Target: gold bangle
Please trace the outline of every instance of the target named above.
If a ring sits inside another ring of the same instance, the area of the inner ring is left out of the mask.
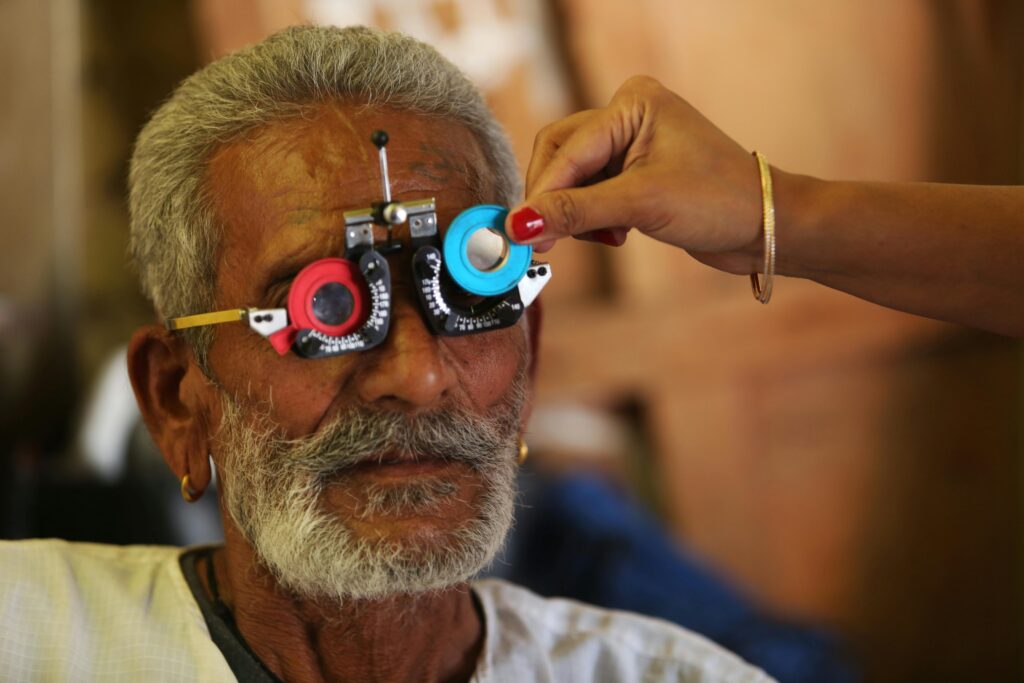
[[[762,154],[755,150],[753,154],[757,161],[760,176],[762,200],[762,219],[764,239],[764,281],[763,286],[756,272],[750,274],[752,288],[755,298],[763,304],[768,304],[772,293],[773,278],[775,269],[776,244],[775,237],[775,213],[771,172],[769,165]]]

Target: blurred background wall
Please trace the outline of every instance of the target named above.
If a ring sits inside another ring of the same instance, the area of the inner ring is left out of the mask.
[[[780,168],[833,178],[1014,184],[1021,180],[1023,6],[1016,2],[957,0],[776,0],[277,0],[151,0],[142,4],[109,0],[0,1],[0,408],[3,535],[15,538],[54,529],[25,517],[54,508],[31,493],[37,480],[83,481],[98,476],[103,468],[83,455],[81,433],[109,358],[151,314],[126,266],[125,177],[132,140],[147,115],[179,80],[206,62],[294,22],[363,23],[409,32],[437,46],[479,83],[510,135],[523,169],[539,127],[574,110],[602,105],[628,75],[648,72],[681,94],[747,148],[758,148]],[[643,499],[679,539],[766,608],[787,617],[829,624],[848,639],[869,681],[1000,681],[1021,679],[1022,368],[1020,343],[886,310],[802,281],[782,280],[769,307],[756,305],[743,278],[722,275],[634,234],[620,251],[583,243],[562,244],[551,255],[557,275],[547,293],[537,417],[530,434],[545,468],[593,468]],[[108,500],[114,512],[140,501]]]

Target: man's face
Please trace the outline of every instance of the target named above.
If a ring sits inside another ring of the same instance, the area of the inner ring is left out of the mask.
[[[392,257],[393,317],[388,339],[373,350],[323,360],[278,355],[267,341],[242,325],[220,327],[209,352],[210,366],[223,390],[221,427],[213,453],[228,511],[266,564],[291,588],[346,597],[428,588],[464,579],[492,557],[504,535],[511,517],[513,466],[523,404],[527,350],[523,326],[453,339],[431,335],[420,318],[407,248]],[[368,206],[382,196],[375,149],[369,141],[373,129],[388,130],[392,193],[401,200],[435,197],[442,229],[461,209],[494,199],[494,189],[479,144],[468,130],[451,121],[392,110],[330,105],[305,118],[272,124],[220,150],[212,159],[206,184],[223,231],[217,266],[217,309],[283,306],[292,277],[312,260],[344,255],[344,211]],[[406,226],[399,226],[394,236],[407,244]]]

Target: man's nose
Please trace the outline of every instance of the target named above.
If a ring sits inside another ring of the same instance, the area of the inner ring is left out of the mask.
[[[440,337],[432,335],[425,325],[416,307],[401,296],[394,296],[391,326],[386,340],[374,350],[366,352],[355,379],[355,387],[360,400],[366,404],[386,408],[410,411],[427,410],[441,406],[458,383],[456,374]]]

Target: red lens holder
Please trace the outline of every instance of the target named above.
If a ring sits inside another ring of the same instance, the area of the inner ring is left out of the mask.
[[[369,313],[370,294],[364,278],[358,269],[357,264],[343,258],[327,258],[318,260],[308,265],[297,275],[290,288],[288,299],[288,311],[291,325],[295,330],[312,329],[331,336],[344,336],[357,330],[365,323]],[[352,295],[352,310],[347,319],[336,325],[329,325],[318,319],[313,311],[313,297],[321,287],[331,283],[338,283],[348,288]]]

